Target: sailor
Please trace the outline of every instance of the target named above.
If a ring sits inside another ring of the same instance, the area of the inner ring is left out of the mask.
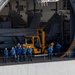
[[[28,60],[31,60],[32,62],[32,51],[33,51],[31,47],[30,46],[27,48]]]
[[[12,47],[11,51],[10,49],[11,58],[12,62],[16,62],[16,51],[14,47]]]
[[[52,61],[52,57],[53,47],[50,45],[48,48],[48,59],[51,59]]]
[[[27,51],[26,47],[23,47],[22,53],[23,55],[23,61],[26,61],[26,55]]]
[[[56,51],[59,55],[61,48],[61,43],[60,45],[57,41],[56,47]]]
[[[8,55],[8,50],[9,49],[5,48],[4,53],[4,62],[7,63]]]
[[[17,52],[18,62],[22,60],[22,49],[21,44],[19,47],[18,45]]]

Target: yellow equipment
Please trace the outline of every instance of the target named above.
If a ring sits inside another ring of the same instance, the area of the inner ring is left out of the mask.
[[[25,44],[22,45],[25,46],[27,49],[29,45],[33,50],[33,53],[36,54],[42,53],[41,52],[41,50],[35,47],[34,44],[34,43],[36,39],[39,43],[43,53],[45,46],[45,33],[42,28],[38,28],[40,29],[37,29],[37,35],[35,36],[30,36],[25,38]]]

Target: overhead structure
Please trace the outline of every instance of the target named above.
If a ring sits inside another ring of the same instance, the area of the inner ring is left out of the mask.
[[[58,2],[60,0],[36,0],[37,2],[41,4],[41,6],[48,6],[48,2]]]
[[[0,0],[0,11],[5,7],[10,0]]]

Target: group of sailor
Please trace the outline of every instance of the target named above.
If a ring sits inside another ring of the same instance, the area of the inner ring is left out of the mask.
[[[28,57],[28,60],[32,61],[32,53],[33,51],[31,47],[29,46],[27,49],[25,46],[23,47],[22,48],[19,42],[18,45],[14,47],[11,48],[10,53],[9,50],[6,48],[5,47],[4,54],[4,62],[7,63],[8,59],[8,55],[10,55],[11,59],[12,63],[13,62],[26,61],[26,57]],[[22,61],[22,59],[23,59],[23,60]]]
[[[12,63],[13,62],[19,62],[28,60],[29,62],[29,60],[32,61],[32,56],[33,50],[30,46],[27,48],[24,46],[22,47],[19,42],[18,45],[14,47],[11,48],[10,53],[9,50],[6,48],[5,47],[4,54],[4,62],[7,63],[8,59],[8,55],[10,55]],[[52,55],[53,51],[54,47],[53,49],[54,43],[51,43],[48,47],[47,49],[48,53],[48,59],[52,60]],[[57,43],[56,46],[57,53],[60,53],[61,45],[62,44]],[[37,46],[37,48],[38,48],[38,47]],[[40,48],[40,47],[39,46],[39,48]]]

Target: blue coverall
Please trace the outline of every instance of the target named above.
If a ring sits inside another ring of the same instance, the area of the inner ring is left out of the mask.
[[[27,60],[26,59],[26,57],[27,49],[25,48],[24,47],[22,52],[23,54],[23,61]]]
[[[31,60],[32,62],[32,48],[29,48],[27,49],[28,53],[27,51],[28,55],[28,60]]]
[[[11,55],[11,58],[12,62],[16,62],[16,50],[15,49],[11,49],[10,51]]]
[[[4,50],[4,62],[7,63],[8,55],[8,50]]]
[[[62,44],[56,44],[56,52],[59,53],[60,53],[61,45]]]
[[[48,49],[48,59],[51,59],[52,61],[52,56],[53,48],[49,46]]]
[[[22,48],[21,47],[17,47],[17,56],[18,60],[17,58],[18,62],[22,60]]]

